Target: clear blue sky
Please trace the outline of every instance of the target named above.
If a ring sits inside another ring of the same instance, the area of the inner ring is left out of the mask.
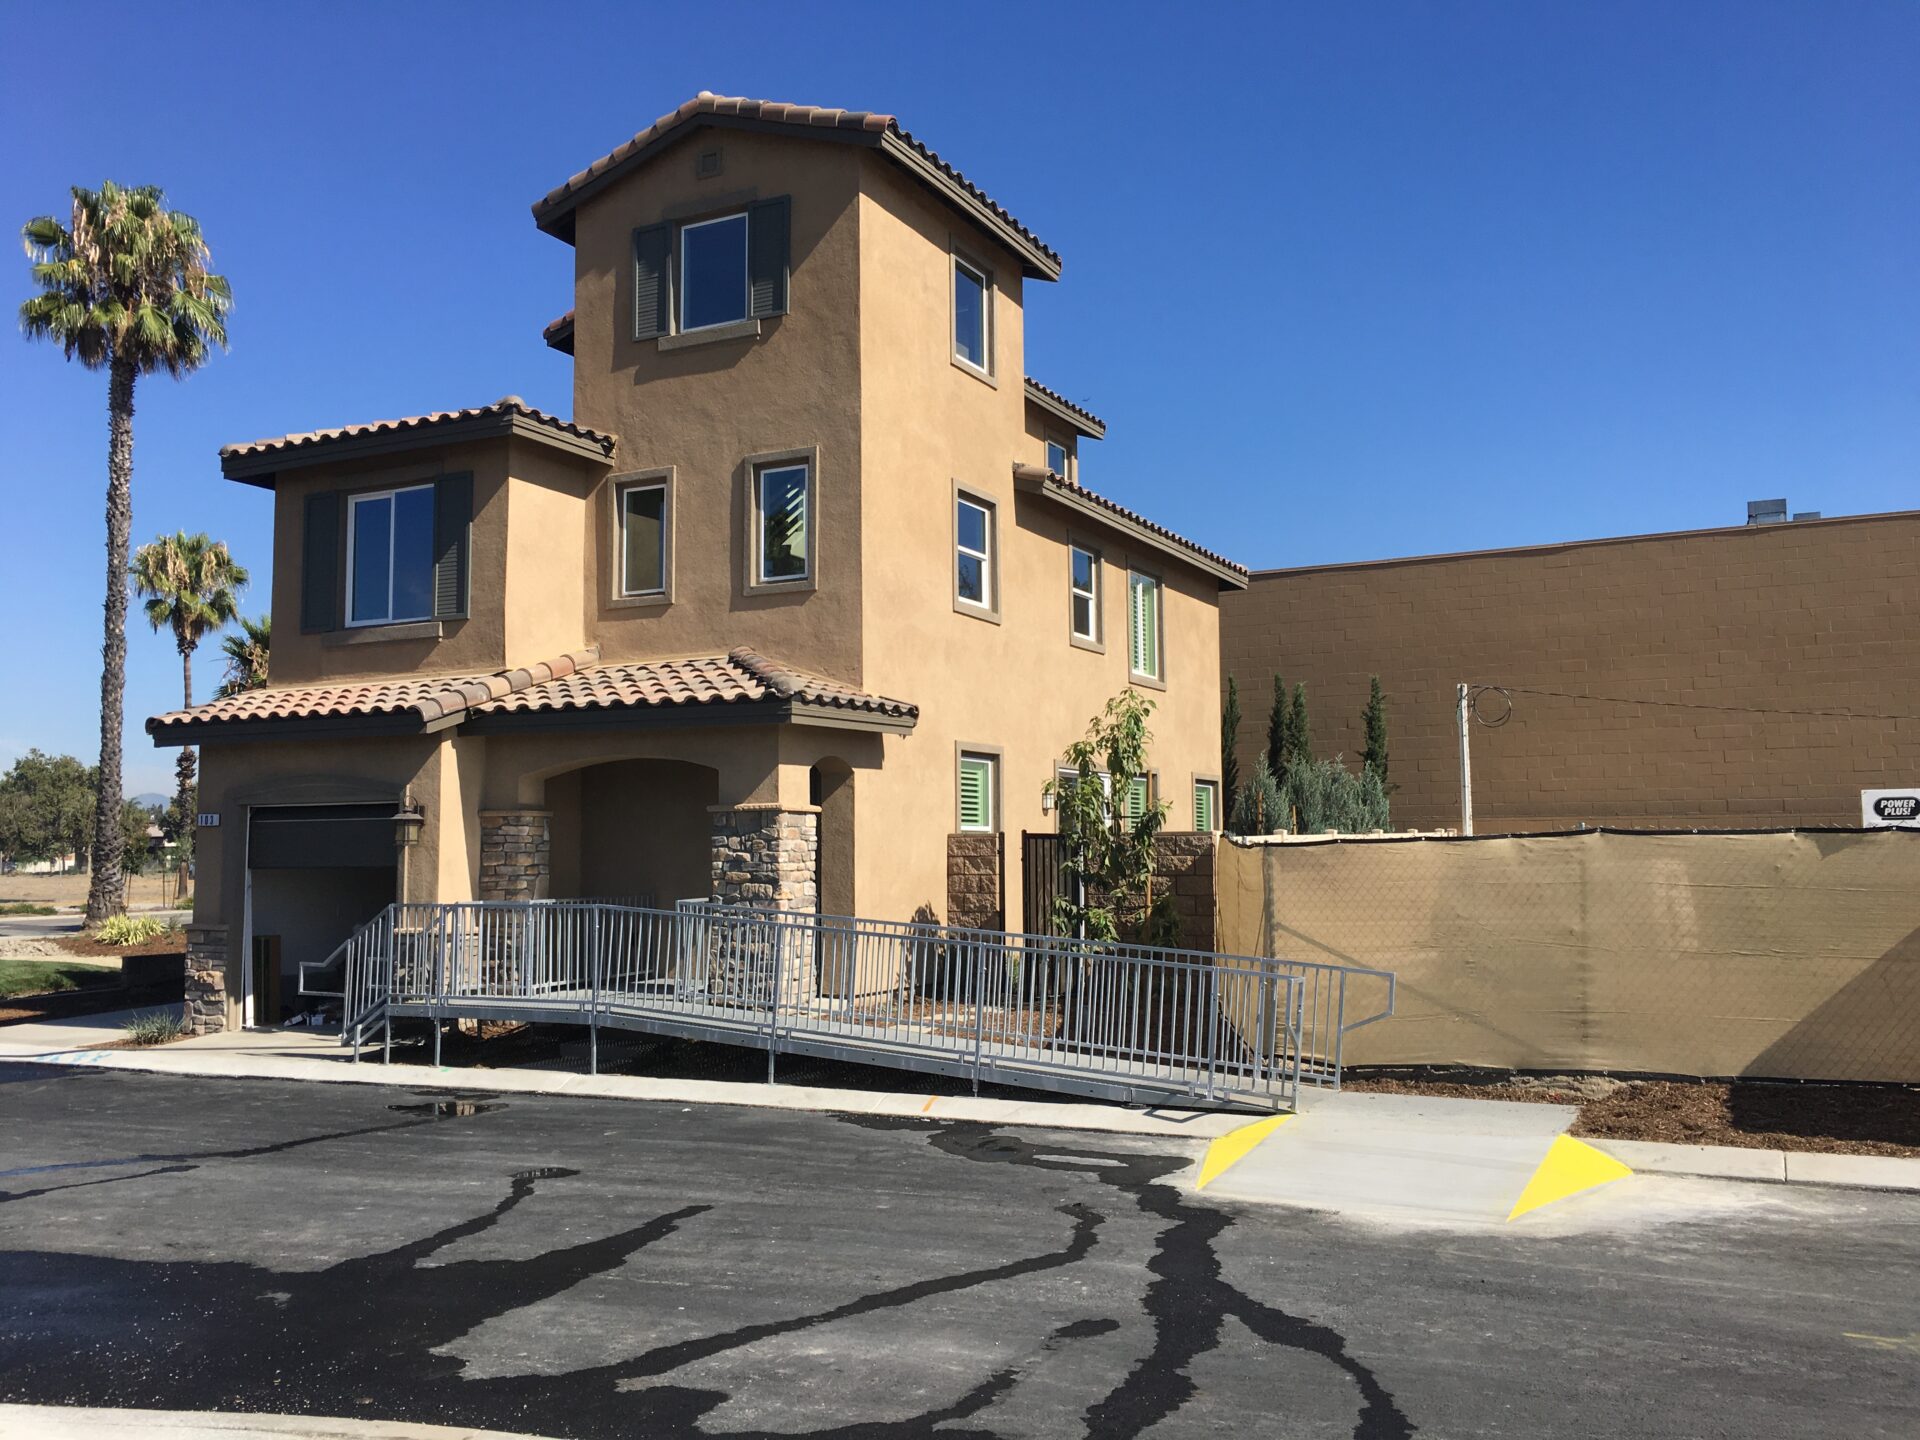
[[[225,537],[258,577],[250,609],[266,605],[269,498],[219,478],[216,448],[232,440],[488,401],[510,392],[565,413],[570,362],[542,347],[539,327],[570,304],[570,252],[532,227],[529,202],[699,89],[893,112],[1066,256],[1064,282],[1029,292],[1028,371],[1108,418],[1111,434],[1083,462],[1088,483],[1255,567],[1309,563],[1731,523],[1756,496],[1841,514],[1920,504],[1920,4],[1702,4],[1375,4],[1364,6],[969,6],[641,5],[512,8],[484,4],[67,6],[59,24],[88,64],[15,65],[0,99],[0,222],[63,209],[71,183],[156,183],[202,224],[237,295],[232,351],[186,384],[148,380],[137,399],[134,538],[182,526]],[[94,755],[105,450],[105,381],[18,339],[0,340],[0,477],[7,503],[0,572],[12,704],[0,716],[0,766],[30,745]],[[178,661],[143,625],[130,637],[129,791],[171,789],[170,755],[148,748],[140,720],[178,701]],[[8,29],[56,43],[40,12],[16,3]],[[6,304],[28,293],[25,260],[15,260]],[[203,697],[218,673],[210,652],[196,674]]]

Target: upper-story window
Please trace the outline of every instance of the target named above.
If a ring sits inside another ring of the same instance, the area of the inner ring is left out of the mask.
[[[1070,547],[1070,633],[1075,640],[1096,644],[1100,643],[1100,563],[1098,554],[1085,546],[1075,544]]]
[[[684,226],[680,234],[678,331],[685,333],[744,320],[749,317],[748,216],[743,212]]]
[[[633,232],[634,335],[637,340],[659,339],[665,347],[675,336],[708,333],[707,340],[746,338],[758,333],[757,320],[789,312],[790,200],[783,196],[749,204],[744,210],[705,219],[645,226]]]
[[[1160,582],[1154,577],[1136,571],[1129,574],[1129,667],[1133,677],[1156,681],[1164,680],[1164,660],[1162,640],[1162,611]]]
[[[992,503],[963,493],[957,493],[955,500],[955,595],[958,605],[990,612],[996,609],[995,541],[996,509]]]
[[[1194,829],[1202,834],[1218,830],[1218,800],[1219,782],[1209,779],[1195,780],[1193,795]]]
[[[620,594],[625,597],[663,597],[667,592],[669,559],[669,487],[665,478],[628,484],[619,489],[617,504],[621,555]]]
[[[985,270],[956,255],[953,259],[953,354],[956,362],[983,375],[992,373],[992,289],[990,277]]]
[[[812,466],[802,461],[761,465],[754,470],[754,541],[753,574],[757,585],[772,585],[809,580],[812,576]]]
[[[1050,439],[1045,443],[1046,469],[1063,478],[1068,478],[1069,452],[1065,445]]]
[[[435,509],[433,485],[423,485],[350,497],[347,543],[347,616],[349,625],[369,625],[428,619],[434,615],[434,543]]]

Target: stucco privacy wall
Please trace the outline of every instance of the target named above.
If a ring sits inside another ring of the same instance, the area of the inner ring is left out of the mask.
[[[1369,673],[1379,673],[1388,702],[1394,821],[1405,828],[1459,825],[1455,684],[1502,683],[1584,695],[1643,697],[1676,705],[1614,704],[1519,693],[1508,725],[1472,732],[1477,830],[1571,829],[1579,824],[1658,828],[1859,824],[1859,789],[1920,782],[1920,552],[1920,513],[1906,513],[1256,573],[1248,591],[1222,596],[1223,665],[1239,682],[1243,711],[1239,750],[1244,774],[1263,744],[1272,674],[1307,684],[1317,749],[1357,757]],[[1751,705],[1751,711],[1688,708]]]
[[[1028,433],[1023,375],[1023,283],[1018,261],[877,160],[862,171],[860,309],[863,346],[886,361],[863,372],[861,414],[866,523],[862,540],[872,603],[866,615],[864,682],[867,689],[916,701],[922,713],[911,737],[890,741],[883,771],[859,776],[857,914],[896,918],[946,906],[947,835],[956,830],[955,773],[959,749],[999,755],[998,827],[1006,834],[1007,916],[1021,914],[1020,831],[1052,831],[1041,793],[1063,752],[1111,697],[1128,687],[1126,575],[1135,563],[1164,581],[1166,688],[1141,688],[1155,703],[1152,755],[1173,830],[1191,826],[1191,779],[1219,773],[1217,581],[1099,527],[1085,527],[1045,500],[1014,489],[1012,465],[1043,461],[1042,443]],[[956,612],[953,600],[955,486],[997,506],[999,622]],[[955,246],[994,272],[995,384],[988,383],[952,363],[951,258]],[[1069,644],[1068,537],[1088,544],[1102,555],[1103,653]]]
[[[1591,832],[1585,835],[1220,847],[1217,872],[1221,948],[1228,952],[1380,966],[1398,973],[1397,1015],[1347,1037],[1347,1064],[1429,1064],[1840,1080],[1920,1082],[1920,835],[1898,832],[1654,836]]]

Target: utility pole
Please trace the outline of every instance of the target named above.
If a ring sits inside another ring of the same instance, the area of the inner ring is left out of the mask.
[[[1470,733],[1472,697],[1469,684],[1463,682],[1457,685],[1457,712],[1461,800],[1461,835],[1470,836],[1474,834],[1470,746]]]

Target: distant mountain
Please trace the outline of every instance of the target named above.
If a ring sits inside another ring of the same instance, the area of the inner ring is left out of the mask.
[[[170,797],[161,793],[147,792],[128,797],[133,801],[145,808],[159,807],[163,808],[170,803]]]

